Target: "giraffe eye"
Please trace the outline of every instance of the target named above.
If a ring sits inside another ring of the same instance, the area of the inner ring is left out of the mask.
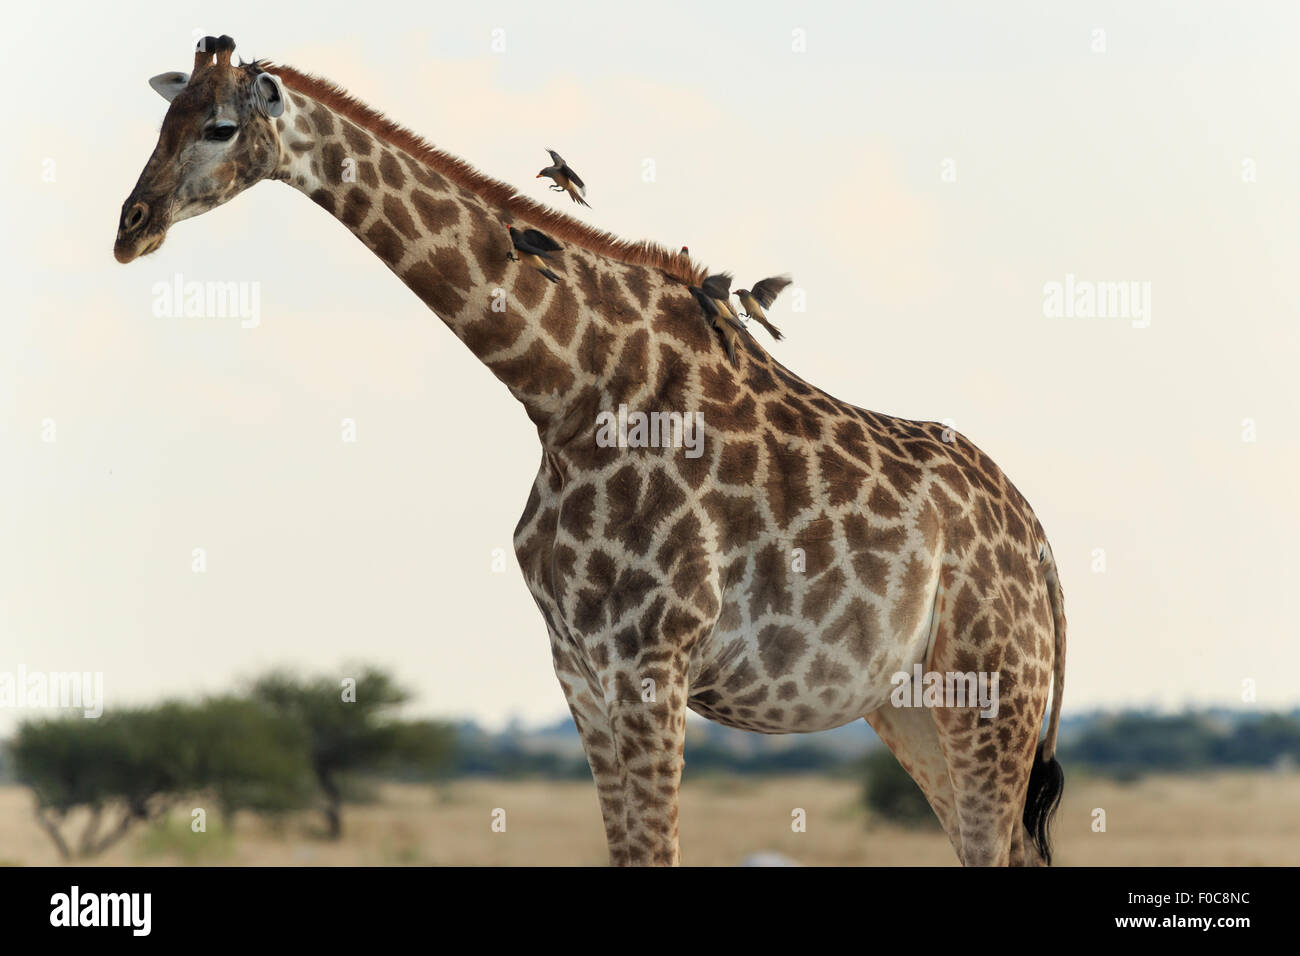
[[[205,132],[205,139],[212,141],[228,141],[233,137],[237,130],[237,124],[228,122],[221,122],[208,127]]]

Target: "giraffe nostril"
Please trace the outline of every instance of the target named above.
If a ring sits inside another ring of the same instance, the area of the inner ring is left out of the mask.
[[[128,233],[137,230],[146,221],[148,214],[148,206],[141,202],[134,203],[123,217],[122,226],[123,231]]]

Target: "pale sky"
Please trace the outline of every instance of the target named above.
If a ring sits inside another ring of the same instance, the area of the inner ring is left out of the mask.
[[[85,4],[15,6],[0,37],[8,96],[3,170],[3,283],[8,299],[0,339],[0,669],[103,671],[108,707],[223,689],[274,664],[334,672],[353,659],[387,665],[418,694],[417,712],[501,723],[565,715],[543,628],[509,544],[541,455],[534,430],[510,395],[379,261],[312,202],[280,184],[261,184],[223,208],[175,226],[161,252],[121,267],[110,251],[119,210],[153,147],[166,105],[145,83],[156,72],[190,69],[195,35],[230,33],[244,59],[266,56],[327,77],[449,151],[542,201],[559,202],[534,176],[553,145],[585,176],[592,208],[576,214],[624,236],[680,245],[743,281],[789,270],[807,298],[805,313],[779,299],[772,316],[790,337],[768,348],[787,366],[835,396],[883,413],[952,422],[1003,467],[1038,512],[1061,568],[1069,627],[1065,708],[1240,703],[1242,680],[1256,680],[1260,706],[1296,706],[1300,435],[1296,263],[1300,258],[1300,10],[1288,3],[1000,3],[991,15],[958,3],[581,4],[499,3]],[[187,280],[258,283],[261,322],[155,316],[153,286],[180,274]],[[1150,283],[1151,323],[1044,315],[1044,285],[1067,280]],[[206,549],[207,573],[191,572],[192,548]],[[341,441],[342,418],[357,421],[357,442]],[[0,736],[23,714],[0,709]]]

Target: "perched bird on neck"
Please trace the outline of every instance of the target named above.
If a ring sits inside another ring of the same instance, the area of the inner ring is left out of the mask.
[[[512,224],[507,224],[513,248],[519,255],[509,254],[509,259],[526,263],[532,266],[553,283],[560,281],[560,276],[550,269],[546,261],[553,253],[561,251],[562,247],[546,234],[533,228],[517,229]]]

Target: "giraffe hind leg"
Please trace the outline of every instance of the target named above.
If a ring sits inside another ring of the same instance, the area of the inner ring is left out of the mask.
[[[961,853],[961,834],[956,807],[956,799],[936,726],[929,712],[920,708],[900,708],[887,705],[867,715],[865,719],[917,784],[937,816],[959,857]]]
[[[965,866],[1000,866],[1039,863],[1038,843],[1045,834],[1046,815],[1042,815],[1033,801],[1026,813],[1039,730],[1046,706],[1051,667],[1033,668],[1023,665],[1017,670],[987,666],[971,667],[970,651],[953,649],[955,642],[946,641],[941,631],[933,656],[932,670],[942,673],[961,673],[979,670],[999,671],[1002,678],[995,710],[988,716],[983,715],[979,706],[942,706],[929,709],[947,762],[955,797],[961,837],[960,859]],[[1047,793],[1039,771],[1038,792]],[[1030,819],[1032,830],[1027,831],[1025,821]]]
[[[904,709],[887,706],[865,716],[866,720],[921,789],[948,837],[959,859],[963,859],[962,835],[955,792],[941,743],[938,727],[930,712],[923,709]],[[1053,760],[1044,764],[1045,781],[1037,786],[1032,770],[1022,826],[1012,828],[1009,862],[1010,866],[1045,866],[1050,864],[1050,854],[1045,851],[1045,824],[1060,796],[1060,784],[1045,782],[1060,778],[1059,765],[1055,774],[1048,768],[1057,762]]]
[[[1064,786],[1064,773],[1054,756],[1043,759],[1044,743],[1040,742],[1034,757],[1034,761],[1029,777],[1022,827],[1017,835],[1020,839],[1012,843],[1012,865],[1051,865],[1051,856],[1048,829],[1052,818],[1060,802]]]

